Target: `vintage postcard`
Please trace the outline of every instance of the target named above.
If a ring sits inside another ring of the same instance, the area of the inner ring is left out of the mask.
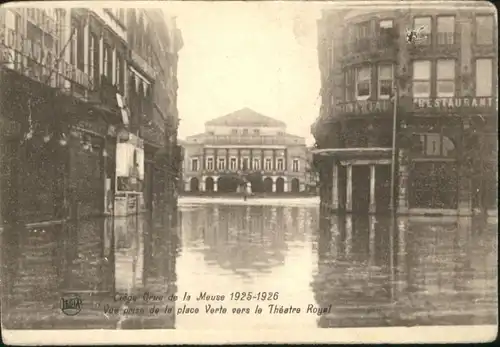
[[[0,6],[0,204],[1,325],[3,342],[13,345],[271,343],[409,343],[482,342],[496,339],[498,322],[497,215],[498,30],[496,9],[487,1],[249,1],[69,2],[9,2]]]

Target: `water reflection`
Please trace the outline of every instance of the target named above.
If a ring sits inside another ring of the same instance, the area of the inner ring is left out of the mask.
[[[175,260],[179,250],[176,231],[170,232],[162,225],[161,217],[132,216],[125,218],[108,218],[85,220],[73,223],[6,230],[2,233],[3,259],[2,277],[8,281],[2,292],[2,318],[6,328],[51,329],[104,328],[117,329],[175,328],[175,314],[148,315],[152,302],[144,302],[143,297],[145,292],[166,297],[176,292]],[[77,294],[82,300],[81,312],[74,316],[65,315],[61,310],[60,299],[69,294]],[[129,302],[118,300],[119,296],[134,296],[137,300]],[[111,308],[119,310],[121,314],[109,313]],[[175,309],[175,302],[170,304]]]
[[[412,222],[400,217],[394,224],[389,220],[372,217],[341,218],[334,217],[326,222],[327,226],[318,232],[318,269],[311,284],[317,301],[324,305],[333,304],[332,313],[321,316],[318,322],[319,327],[342,327],[495,324],[497,320],[496,255],[496,225],[489,225],[480,233],[475,232],[472,219],[463,218],[447,223],[437,219],[433,224],[429,219],[420,222]]]
[[[252,206],[241,205],[235,206],[210,204],[182,208],[178,217],[179,228],[169,229],[163,215],[109,219],[95,219],[57,225],[7,229],[2,232],[2,318],[6,328],[57,329],[102,328],[117,329],[173,328],[182,329],[211,329],[306,328],[433,325],[496,324],[497,318],[497,225],[476,219],[464,218],[445,220],[400,218],[396,221],[372,216],[334,216],[319,219],[318,207]],[[223,294],[227,297],[223,304],[230,311],[222,316],[205,314],[206,302],[193,300],[202,291],[212,294]],[[233,291],[260,292],[279,292],[279,299],[271,302],[230,301],[229,296]],[[83,300],[82,312],[75,316],[64,315],[60,308],[60,297],[69,293],[77,293]],[[301,308],[301,314],[270,314],[269,304]],[[264,309],[261,314],[236,315],[231,313],[232,308],[254,307],[258,304]],[[305,311],[310,304],[322,307],[331,307],[330,311],[320,316]],[[185,306],[201,309],[198,315],[176,314],[176,310]],[[192,301],[169,301],[168,297],[175,294],[182,298],[186,292],[194,296]],[[163,297],[161,302],[143,302],[144,292]],[[164,310],[167,305],[173,310],[157,314],[148,314],[153,304]],[[105,306],[130,313],[118,315],[104,311]],[[136,296],[136,301],[116,300],[117,296]]]

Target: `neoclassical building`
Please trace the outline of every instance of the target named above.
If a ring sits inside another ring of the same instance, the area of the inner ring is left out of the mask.
[[[402,4],[372,7],[351,6],[336,10],[325,10],[318,22],[318,54],[322,88],[322,103],[320,115],[311,129],[317,143],[315,152],[321,159],[321,205],[326,210],[344,212],[382,212],[390,209],[391,185],[394,189],[394,208],[401,213],[421,214],[430,213],[469,215],[480,210],[494,213],[497,208],[497,125],[498,108],[497,99],[497,32],[495,10],[487,2],[462,4],[443,4],[438,6]],[[396,135],[393,143],[393,131]]]
[[[286,124],[278,120],[262,115],[248,108],[244,108],[230,114],[205,122],[205,132],[187,137],[183,143],[184,153],[183,178],[185,192],[214,192],[229,193],[238,191],[239,183],[245,180],[249,182],[253,192],[274,192],[279,193],[304,191],[306,176],[305,172],[307,161],[305,138],[286,133]]]

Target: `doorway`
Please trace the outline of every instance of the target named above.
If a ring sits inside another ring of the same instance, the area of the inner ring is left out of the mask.
[[[366,165],[352,165],[352,213],[369,213],[370,193],[370,167]]]
[[[276,181],[276,192],[279,193],[283,193],[284,191],[284,184],[285,182],[283,178],[281,177],[279,177]]]

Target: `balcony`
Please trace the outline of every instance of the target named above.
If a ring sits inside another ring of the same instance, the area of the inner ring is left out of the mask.
[[[216,169],[212,170],[205,169],[198,171],[187,170],[186,172],[191,174],[199,172],[204,175],[226,175],[233,174],[240,175],[244,176],[252,174],[259,173],[263,175],[284,175],[288,172],[284,170],[277,170],[255,169],[248,169],[244,170],[238,169],[239,170],[221,169]],[[294,172],[295,174],[299,174],[299,172]]]
[[[371,48],[371,42],[375,39],[371,37],[365,37],[367,38],[362,38],[358,39],[353,42],[351,47],[353,52],[365,52],[370,50]]]
[[[303,144],[302,139],[297,138],[293,137],[281,136],[242,136],[217,135],[213,136],[205,137],[204,144],[209,145],[246,145],[250,146],[255,145],[272,145],[281,146]]]

